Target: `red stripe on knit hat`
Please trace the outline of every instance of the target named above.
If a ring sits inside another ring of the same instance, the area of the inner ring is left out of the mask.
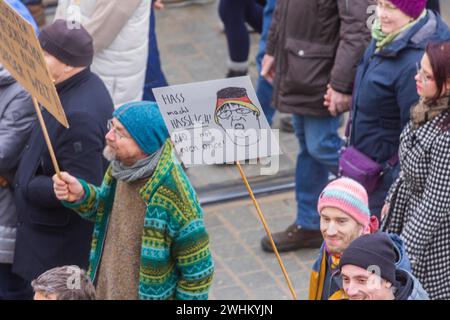
[[[222,99],[222,98],[217,99],[216,109],[221,107],[222,106],[226,103],[230,101],[241,101],[246,103],[253,104],[251,100],[247,97],[249,96],[243,96],[238,98],[236,97],[230,98],[226,98]]]

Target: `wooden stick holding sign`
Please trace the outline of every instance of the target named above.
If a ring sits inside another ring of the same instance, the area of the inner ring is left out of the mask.
[[[38,119],[45,139],[47,146],[55,171],[59,178],[61,178],[60,175],[60,170],[54,151],[47,129],[45,122],[43,118],[41,110],[38,103],[37,99],[33,98],[33,102]]]
[[[33,102],[56,173],[59,175],[60,171],[42,114],[39,104],[43,106],[53,117],[65,127],[69,127],[67,119],[51,76],[46,63],[42,49],[31,24],[27,21],[3,0],[0,0],[0,62],[23,87],[29,92],[33,99]]]
[[[236,162],[237,167],[244,182],[250,196],[256,209],[263,226],[268,237],[281,269],[289,288],[292,296],[294,300],[297,300],[297,297],[292,285],[291,281],[288,275],[273,239],[271,232],[267,224],[263,214],[257,201],[252,190],[244,171],[240,163]]]

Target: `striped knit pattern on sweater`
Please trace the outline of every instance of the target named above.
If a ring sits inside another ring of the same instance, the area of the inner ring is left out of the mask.
[[[204,226],[203,212],[199,204],[197,196],[186,175],[174,156],[172,145],[168,139],[154,174],[140,191],[140,195],[147,204],[142,240],[138,299],[155,299],[159,300],[170,299],[195,300],[207,299],[213,276],[214,266],[209,247],[209,238]],[[116,181],[111,175],[110,167],[100,188],[88,184],[80,179],[85,191],[85,197],[80,203],[63,203],[68,207],[73,209],[83,217],[95,222],[90,261],[90,277],[94,280],[99,266],[110,214],[115,195]]]

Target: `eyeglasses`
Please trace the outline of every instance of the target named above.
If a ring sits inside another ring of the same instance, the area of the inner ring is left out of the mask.
[[[429,82],[435,81],[433,80],[435,79],[431,76],[425,73],[424,71],[419,64],[420,63],[416,63],[417,74],[419,75],[419,78],[423,85],[425,85]]]
[[[221,119],[229,119],[234,113],[235,117],[244,117],[254,111],[246,107],[242,107],[238,106],[237,108],[233,109],[225,107],[220,109],[221,110],[217,113],[217,117]]]
[[[399,9],[395,6],[390,4],[384,3],[380,1],[377,1],[377,5],[379,9],[380,8],[386,9],[392,11]]]
[[[120,133],[114,125],[113,120],[114,119],[109,119],[107,123],[107,127],[108,131],[113,131],[117,139],[118,138],[119,140],[124,139],[128,139],[130,138]]]

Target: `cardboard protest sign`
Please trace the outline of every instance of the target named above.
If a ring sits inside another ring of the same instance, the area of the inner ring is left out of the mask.
[[[277,249],[268,226],[241,165],[240,161],[276,156],[280,154],[278,142],[269,125],[263,112],[249,77],[243,77],[187,84],[153,89],[154,94],[176,150],[182,161],[186,166],[210,164],[235,163],[239,171],[260,218],[292,295],[293,299],[297,299],[296,294]]]
[[[52,79],[48,71],[42,50],[34,31],[33,27],[3,0],[0,0],[0,62],[25,89],[65,127],[68,129],[69,125]]]
[[[277,140],[270,127],[263,112],[249,77],[234,78],[195,83],[152,89],[176,149],[182,161],[186,166],[212,164],[230,163],[280,155],[280,150]]]

